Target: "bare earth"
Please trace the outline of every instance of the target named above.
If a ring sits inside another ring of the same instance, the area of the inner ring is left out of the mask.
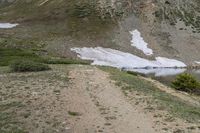
[[[15,109],[17,119],[25,125],[25,129],[31,133],[96,133],[100,132],[109,133],[199,133],[200,131],[198,125],[193,124],[177,118],[173,118],[168,112],[159,110],[147,110],[148,104],[148,98],[136,92],[131,92],[127,95],[125,95],[120,88],[116,86],[114,81],[109,78],[109,74],[95,67],[89,66],[79,66],[77,65],[69,66],[58,65],[53,67],[53,71],[36,73],[14,74],[0,74],[1,98],[1,103],[9,103],[13,101],[17,101],[23,104],[25,106]],[[138,100],[140,103],[136,104]],[[11,109],[7,111],[13,110]]]
[[[144,132],[154,133],[153,125],[152,120],[143,113],[138,112],[130,103],[128,103],[124,97],[124,95],[119,88],[114,85],[109,79],[107,74],[95,68],[91,69],[83,69],[79,68],[74,70],[70,72],[70,77],[74,79],[73,82],[72,93],[76,95],[73,98],[72,109],[77,111],[83,114],[79,121],[74,121],[73,132],[83,132],[84,130],[89,133],[93,133],[97,131],[99,132],[114,133],[132,133],[133,131],[139,133],[146,133]]]

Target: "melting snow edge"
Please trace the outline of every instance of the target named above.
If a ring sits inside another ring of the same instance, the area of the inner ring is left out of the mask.
[[[182,67],[186,67],[186,64],[180,61],[174,59],[170,59],[163,57],[156,57],[156,60],[148,60],[129,53],[127,53],[112,49],[108,48],[97,47],[95,48],[89,48],[86,47],[82,48],[71,48],[71,51],[76,52],[81,59],[87,60],[91,60],[93,61],[92,65],[111,66],[111,67],[124,68],[144,68],[148,67],[165,68]]]

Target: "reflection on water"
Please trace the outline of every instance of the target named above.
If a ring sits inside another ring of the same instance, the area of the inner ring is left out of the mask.
[[[155,69],[128,69],[128,71],[132,71],[144,74],[148,77],[150,77],[159,81],[165,84],[170,85],[172,81],[176,78],[176,76],[182,73],[187,73],[191,74],[195,77],[200,81],[200,70],[190,70],[178,68],[157,68]]]
[[[165,76],[164,77],[166,76],[177,75],[182,73],[186,71],[186,69],[182,69],[178,68],[177,69],[173,68],[158,68],[154,69],[130,69],[128,70],[132,71],[148,75],[151,74],[152,74],[156,77],[161,77]]]

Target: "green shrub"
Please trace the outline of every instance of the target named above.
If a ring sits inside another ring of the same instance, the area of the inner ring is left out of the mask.
[[[127,71],[127,73],[132,75],[137,76],[138,74],[138,73],[131,71]]]
[[[39,62],[42,61],[42,58],[34,53],[34,52],[27,50],[18,49],[12,48],[0,48],[0,66],[6,66],[10,65],[13,61],[18,60],[31,60]]]
[[[44,57],[37,55],[34,51],[28,50],[19,49],[11,48],[0,48],[0,66],[9,66],[13,61],[18,60],[30,60],[36,62],[47,64],[77,64],[88,65],[92,62],[89,61],[86,61],[77,59],[61,58],[56,58]]]
[[[17,60],[13,62],[10,64],[10,66],[11,70],[15,72],[34,72],[39,71],[50,70],[50,67],[47,65],[40,63],[32,61],[24,60]]]
[[[68,111],[68,114],[72,116],[80,116],[80,113],[76,112]]]
[[[176,77],[176,78],[172,83],[172,87],[173,87],[178,90],[187,92],[192,93],[200,94],[200,84],[192,75],[185,73],[183,74],[181,74]]]
[[[45,59],[44,58],[43,63],[48,64],[76,64],[89,65],[90,63],[90,61],[79,60],[71,59]]]

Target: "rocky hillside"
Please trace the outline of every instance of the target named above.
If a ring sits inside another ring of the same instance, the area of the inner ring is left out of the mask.
[[[200,4],[199,0],[128,0],[124,1],[120,0],[0,0],[0,22],[5,22],[20,23],[16,28],[5,30],[0,30],[0,45],[8,47],[11,46],[33,49],[42,53],[62,56],[67,57],[76,57],[70,50],[71,47],[98,46],[107,47],[138,55],[142,57],[151,58],[159,56],[178,59],[187,63],[187,64],[191,64],[195,61],[200,61],[200,51]],[[149,46],[154,52],[154,56],[147,57],[139,50],[131,46],[131,36],[130,31],[135,30],[135,29],[139,30],[142,36]]]

